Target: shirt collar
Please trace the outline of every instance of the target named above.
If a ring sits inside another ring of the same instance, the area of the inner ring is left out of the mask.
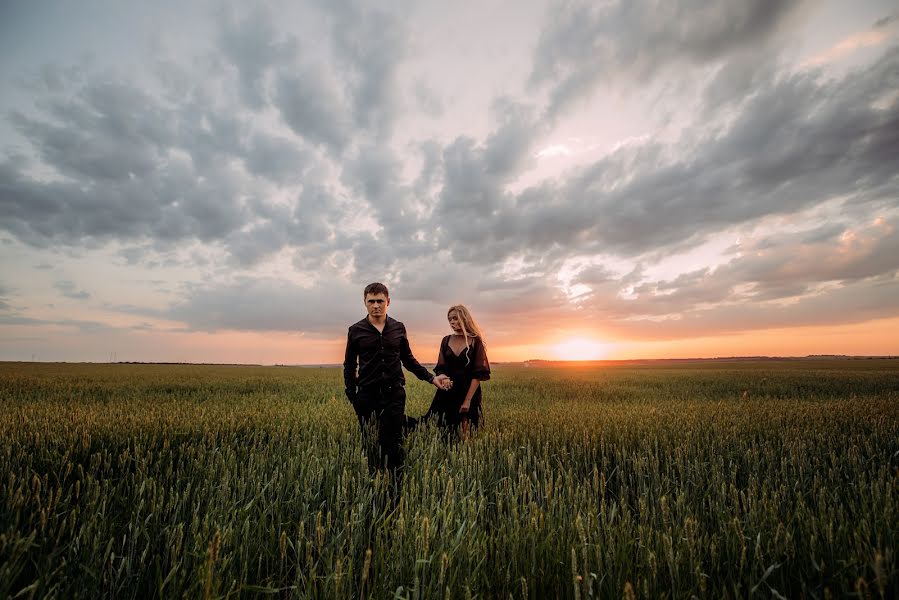
[[[360,321],[373,330],[378,331],[376,327],[371,323],[367,315]],[[386,331],[393,321],[395,323],[395,319],[387,315],[384,327],[384,331]]]

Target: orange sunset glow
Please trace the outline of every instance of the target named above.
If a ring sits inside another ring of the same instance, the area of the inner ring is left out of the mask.
[[[608,345],[591,339],[580,337],[573,337],[565,340],[557,344],[550,346],[550,356],[555,359],[568,361],[595,360],[606,358],[609,352]]]

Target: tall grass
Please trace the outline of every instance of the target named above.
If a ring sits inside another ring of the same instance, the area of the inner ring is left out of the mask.
[[[639,368],[528,369],[500,366],[485,387],[486,424],[465,443],[447,443],[432,429],[422,428],[407,439],[408,468],[399,491],[388,477],[370,475],[337,369],[108,365],[0,365],[0,597],[295,597],[510,598],[829,596],[895,597],[899,591],[896,551],[899,517],[899,364],[889,361],[826,361]],[[423,414],[433,389],[411,380],[407,413]]]

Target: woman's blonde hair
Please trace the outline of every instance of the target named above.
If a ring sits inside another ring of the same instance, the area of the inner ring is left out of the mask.
[[[470,357],[468,356],[469,346],[468,337],[480,337],[483,344],[483,336],[480,328],[470,311],[465,305],[452,305],[448,310],[447,315],[447,319],[454,312],[456,312],[460,322],[465,340],[467,361],[470,362]]]

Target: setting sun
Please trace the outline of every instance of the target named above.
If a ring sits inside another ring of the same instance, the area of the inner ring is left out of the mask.
[[[605,357],[608,350],[608,345],[586,338],[573,338],[564,341],[552,347],[552,351],[556,359],[561,360],[597,360]]]

